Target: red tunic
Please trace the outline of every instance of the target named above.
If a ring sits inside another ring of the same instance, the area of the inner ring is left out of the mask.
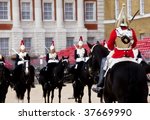
[[[115,47],[115,41],[117,37],[116,29],[115,29],[111,32],[110,37],[107,44],[109,49],[112,50],[114,50],[114,54],[111,56],[114,58],[129,57],[135,58],[134,57],[134,55],[132,49],[133,48],[135,47],[137,43],[137,39],[135,33],[136,32],[132,29],[131,29],[133,37],[132,35],[132,37],[134,41],[134,42],[131,47],[133,47],[129,50],[119,50],[116,48]],[[128,28],[126,27],[121,28],[124,30]]]

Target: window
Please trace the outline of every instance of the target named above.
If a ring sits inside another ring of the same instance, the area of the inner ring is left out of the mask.
[[[7,1],[5,2],[0,2],[0,20],[9,20],[10,18],[10,12],[9,14],[10,10],[10,6],[9,8],[10,3]]]
[[[31,10],[31,2],[22,2],[22,6],[21,13],[22,20],[31,20],[31,18],[32,14],[30,13],[32,13]]]
[[[118,19],[119,11],[119,0],[115,0],[115,18]]]
[[[131,11],[132,13],[131,8],[132,8],[131,4],[132,4],[131,0],[127,0],[127,13],[128,17],[132,18],[131,17]]]
[[[64,7],[64,19],[68,21],[70,20],[72,20],[70,21],[75,20],[75,1],[74,0],[70,0],[72,1],[65,0]]]
[[[9,38],[0,38],[0,50],[2,55],[7,56],[9,55]]]
[[[144,0],[140,0],[140,15],[144,15]]]
[[[53,4],[55,3],[52,2],[44,2],[43,5],[43,16],[44,14],[43,19],[46,20],[54,20],[54,8]]]
[[[95,42],[95,38],[93,37],[88,37],[87,39],[87,43],[88,41],[91,45],[92,44]]]
[[[31,38],[23,38],[26,49],[26,50],[28,53],[31,49]]]
[[[85,20],[88,21],[96,21],[96,2],[85,2]]]
[[[53,38],[51,37],[46,37],[45,40],[45,52],[47,53],[48,52],[52,42]]]
[[[73,45],[74,41],[74,37],[67,37],[67,43],[66,47],[74,46]]]

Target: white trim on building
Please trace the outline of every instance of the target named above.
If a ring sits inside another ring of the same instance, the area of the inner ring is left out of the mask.
[[[144,15],[144,0],[140,0],[140,15]]]
[[[115,0],[115,19],[118,19],[119,11],[119,0]]]
[[[127,0],[127,12],[128,18],[131,18],[132,16],[132,4],[131,6],[132,1],[131,0]]]

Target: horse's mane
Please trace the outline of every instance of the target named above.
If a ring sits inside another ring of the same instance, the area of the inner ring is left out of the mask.
[[[101,53],[98,55],[102,55],[102,57],[106,57],[109,53],[109,50],[105,47],[100,44],[101,43],[96,43],[96,45],[94,49],[96,50],[94,50],[96,54],[97,53]]]

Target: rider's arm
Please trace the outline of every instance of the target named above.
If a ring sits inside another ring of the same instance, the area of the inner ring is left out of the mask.
[[[49,54],[46,54],[46,62],[48,63],[49,58]]]
[[[76,60],[78,58],[77,51],[78,50],[75,50],[74,55],[74,59]]]
[[[133,38],[134,42],[133,41],[132,48],[134,48],[136,46],[137,42],[137,38],[134,30],[132,29],[131,29],[133,34]]]
[[[58,55],[56,55],[56,59],[58,60]]]
[[[85,49],[84,57],[87,57],[87,50]]]
[[[20,61],[19,56],[17,53],[16,55],[15,66],[16,64],[17,66],[19,59]]]
[[[114,48],[115,42],[117,35],[116,34],[116,30],[113,30],[110,35],[110,37],[107,43],[108,49],[113,50]]]

